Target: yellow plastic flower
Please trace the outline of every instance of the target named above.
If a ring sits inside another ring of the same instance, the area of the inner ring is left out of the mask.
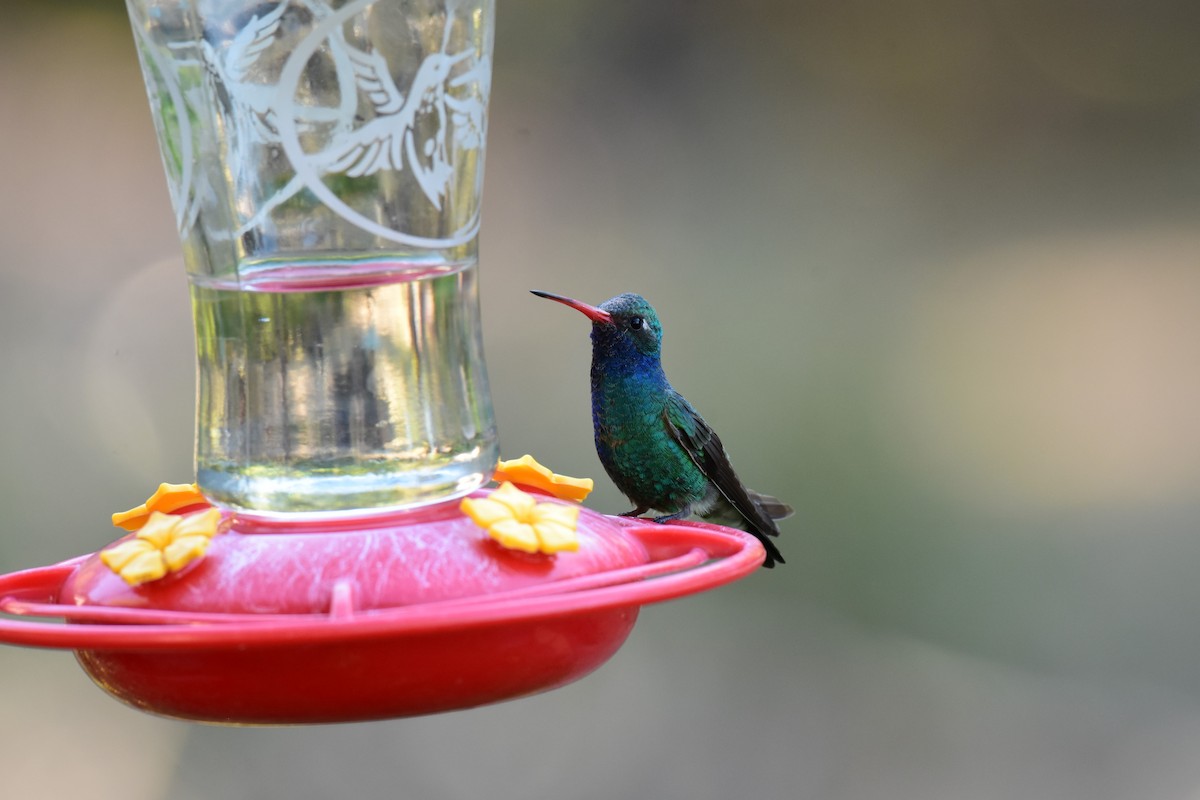
[[[593,489],[594,483],[590,478],[581,479],[554,473],[549,469],[538,462],[530,455],[527,454],[518,459],[499,462],[492,479],[499,483],[508,481],[521,486],[526,486],[544,491],[558,498],[578,502],[584,500]]]
[[[205,511],[182,516],[153,511],[134,537],[101,552],[100,559],[132,587],[164,577],[168,573],[177,571],[205,554],[213,536],[218,533],[221,516],[219,509],[211,508]]]
[[[136,531],[145,524],[153,511],[168,513],[192,505],[207,504],[207,500],[198,490],[196,484],[179,484],[161,483],[152,496],[143,504],[123,512],[113,513],[112,518],[113,525],[129,531]]]
[[[462,511],[504,547],[534,553],[552,554],[561,551],[578,551],[579,542],[576,530],[580,507],[555,503],[538,503],[534,497],[522,491],[509,482],[505,482],[485,498],[466,498],[461,503]]]

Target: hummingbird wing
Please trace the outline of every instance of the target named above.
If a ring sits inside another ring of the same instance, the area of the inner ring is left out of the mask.
[[[262,53],[272,45],[281,24],[282,17],[289,7],[289,3],[280,3],[273,11],[260,17],[256,14],[249,22],[234,38],[228,49],[225,62],[229,79],[235,83],[242,83],[248,74],[254,67]]]
[[[355,81],[359,89],[366,93],[371,102],[377,115],[388,115],[398,113],[403,106],[405,99],[393,80],[386,60],[377,52],[366,52],[347,45],[346,50],[349,56],[354,72]]]
[[[766,536],[779,536],[778,528],[770,517],[754,500],[735,472],[717,434],[700,416],[683,396],[671,390],[668,395],[663,414],[667,429],[697,467],[714,486],[725,500],[742,518],[749,531],[756,534],[767,550],[767,565],[785,561]]]

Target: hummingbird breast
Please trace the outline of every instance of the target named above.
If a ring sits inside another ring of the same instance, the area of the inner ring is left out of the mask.
[[[635,372],[624,374],[608,369],[593,374],[592,403],[595,443],[598,456],[605,470],[619,490],[637,506],[672,513],[706,504],[712,486],[667,430],[664,414],[666,398],[670,388],[659,370],[658,375]]]

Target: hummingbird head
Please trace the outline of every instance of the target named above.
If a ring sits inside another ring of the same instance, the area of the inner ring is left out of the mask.
[[[576,309],[593,321],[592,338],[595,353],[606,358],[643,356],[658,359],[661,350],[662,328],[655,310],[646,299],[637,294],[625,293],[609,299],[597,307],[561,296],[539,291],[532,291],[535,295],[558,302]]]

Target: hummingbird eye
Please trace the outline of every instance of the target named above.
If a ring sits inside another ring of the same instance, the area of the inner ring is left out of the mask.
[[[642,317],[638,316],[632,316],[629,321],[629,325],[630,329],[634,330],[638,330],[642,329],[644,321]]]

